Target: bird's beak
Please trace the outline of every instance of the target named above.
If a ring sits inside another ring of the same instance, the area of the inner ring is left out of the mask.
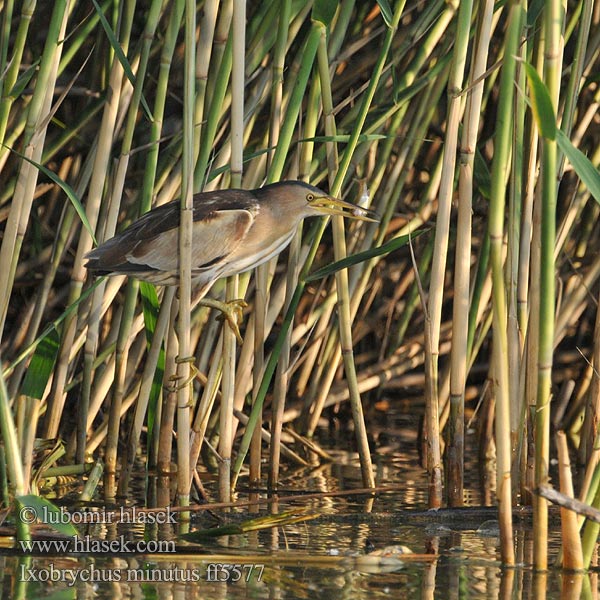
[[[310,201],[310,205],[314,208],[325,214],[346,216],[354,219],[372,222],[379,222],[380,218],[378,214],[371,210],[361,207],[356,204],[349,202],[330,196],[318,196]]]

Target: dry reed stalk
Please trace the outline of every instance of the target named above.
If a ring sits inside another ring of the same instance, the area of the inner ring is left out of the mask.
[[[231,88],[232,99],[231,108],[231,183],[233,187],[240,187],[243,169],[244,90],[245,51],[246,43],[246,8],[244,2],[235,2],[233,8],[233,20],[230,34],[233,38],[233,54]],[[234,333],[230,328],[224,327],[223,336],[223,357],[219,438],[219,497],[221,501],[229,501],[232,493],[231,464],[233,448],[233,420],[236,360],[236,339]],[[238,279],[236,275],[227,281],[227,302],[239,299],[238,286]]]
[[[179,361],[177,372],[178,380],[176,421],[177,425],[177,488],[178,502],[184,506],[188,504],[190,495],[189,484],[191,476],[190,461],[190,430],[192,398],[192,371],[190,362],[191,350],[190,328],[191,320],[193,219],[194,167],[194,133],[196,26],[196,3],[192,0],[186,0],[184,14],[184,35],[185,39],[183,121],[182,179],[180,205],[179,248],[179,306],[177,326]]]
[[[429,477],[429,506],[440,507],[442,502],[442,464],[440,443],[439,414],[439,382],[438,363],[440,336],[441,317],[450,217],[450,199],[454,178],[455,150],[451,152],[444,152],[440,185],[438,212],[435,237],[425,321],[427,330],[425,336],[426,370],[426,399],[425,434],[427,454],[426,460]],[[451,124],[445,140],[456,149],[456,138],[461,107],[460,95],[450,99],[451,113]],[[455,79],[461,79],[464,66],[464,58],[458,53],[458,59],[455,63]],[[444,19],[452,19],[457,6],[449,5],[444,15]]]
[[[274,392],[272,403],[271,434],[269,441],[269,464],[268,485],[270,489],[276,488],[279,480],[282,420],[287,392],[289,388],[289,372],[292,326],[286,334],[286,339],[282,348],[275,377]],[[269,138],[269,148],[275,148],[279,141],[283,108],[285,52],[288,41],[288,29],[291,12],[291,1],[284,0],[281,4],[273,59]],[[266,337],[266,330],[268,263],[257,268],[256,306],[253,383],[253,400],[257,396],[265,367],[264,352],[264,341]],[[288,310],[297,280],[299,268],[298,264],[302,227],[300,226],[291,243],[287,266],[286,289],[283,310]],[[257,481],[260,477],[260,466],[262,439],[261,428],[257,426],[255,430],[251,448],[250,463],[250,482]],[[271,161],[269,161],[268,178],[269,182],[280,175],[271,169]],[[262,423],[262,408],[259,414],[258,423]]]
[[[570,570],[582,570],[584,565],[579,527],[577,514],[565,508],[561,508],[561,520],[562,542],[563,560],[562,564],[563,568]],[[565,433],[562,430],[556,433],[556,439],[558,454],[560,486],[560,492],[569,497],[573,497],[574,495],[567,441]]]
[[[119,482],[118,494],[122,497],[127,496],[130,479],[146,415],[154,377],[170,317],[171,307],[176,291],[175,286],[170,286],[165,290],[152,341],[146,360],[141,378],[141,386],[136,404],[132,426],[128,435],[125,455],[123,461]],[[158,423],[154,424],[158,431]]]

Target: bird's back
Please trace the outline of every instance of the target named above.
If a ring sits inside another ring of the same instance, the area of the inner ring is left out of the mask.
[[[173,285],[178,284],[179,274],[178,246],[179,242],[180,201],[174,201],[152,209],[120,233],[105,242],[87,254],[87,268],[97,274],[126,274],[158,284]],[[214,267],[217,260],[222,260],[229,252],[233,251],[246,232],[258,210],[258,202],[253,192],[246,190],[226,190],[201,193],[194,195],[193,212],[193,269],[195,277],[202,279],[204,270],[207,278],[215,278]],[[226,234],[229,239],[223,239]]]

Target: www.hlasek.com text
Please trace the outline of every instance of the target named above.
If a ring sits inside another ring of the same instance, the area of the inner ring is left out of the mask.
[[[61,555],[73,553],[90,554],[105,554],[172,553],[176,552],[175,542],[170,540],[131,540],[122,535],[114,539],[110,540],[96,539],[89,536],[73,536],[69,539],[57,540],[22,540],[18,542],[22,551],[29,554],[44,554]]]

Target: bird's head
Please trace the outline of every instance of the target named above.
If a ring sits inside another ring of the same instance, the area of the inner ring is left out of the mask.
[[[356,204],[336,198],[311,185],[298,181],[288,181],[261,188],[273,194],[283,218],[293,215],[297,220],[311,216],[340,215],[359,220],[374,222],[379,222],[379,216],[374,211],[361,207]]]

